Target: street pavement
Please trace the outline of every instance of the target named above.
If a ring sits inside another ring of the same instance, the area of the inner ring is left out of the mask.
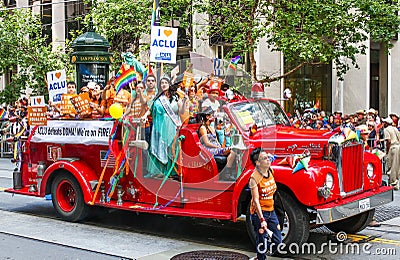
[[[66,246],[75,249],[83,249],[101,253],[111,256],[121,256],[127,259],[139,259],[143,260],[168,259],[182,253],[200,250],[215,250],[237,252],[251,257],[255,256],[255,252],[238,250],[183,240],[179,240],[167,237],[151,235],[143,233],[105,228],[82,223],[72,223],[50,218],[44,220],[40,217],[8,211],[0,210],[0,241],[6,239],[19,239],[24,238],[47,242],[53,245]],[[381,223],[381,227],[368,228],[359,235],[349,235],[349,239],[356,240],[369,239],[373,243],[375,238],[377,244],[387,246],[396,245],[397,255],[400,254],[400,243],[399,239],[400,231],[400,192],[395,190],[395,201],[377,209],[376,218]],[[12,185],[12,174],[14,166],[9,159],[0,158],[0,179],[6,179],[11,188]],[[39,210],[52,210],[51,201],[46,201],[42,198],[29,197],[14,195],[15,202],[29,201],[32,205],[40,204]],[[0,197],[13,195],[2,192],[6,187],[0,187]],[[331,255],[324,259],[348,259]],[[21,250],[20,245],[16,244],[14,250]],[[398,259],[396,258],[380,258],[375,256],[374,259]],[[8,248],[8,252],[15,252],[12,248]],[[13,259],[20,259],[12,255],[8,255]],[[5,256],[0,253],[0,258]],[[312,234],[310,240],[315,236]],[[272,257],[268,259],[279,259]],[[38,223],[36,226],[31,223]],[[315,233],[330,231],[321,231]],[[353,259],[351,255],[349,259]]]
[[[240,250],[236,250],[193,242],[168,238],[164,237],[144,234],[134,233],[130,231],[116,230],[79,223],[71,223],[55,219],[47,218],[43,222],[41,217],[7,211],[0,210],[0,248],[2,239],[14,239],[27,238],[51,243],[51,246],[57,245],[61,245],[77,249],[83,249],[115,256],[122,256],[128,259],[150,260],[169,259],[181,253],[200,250],[214,250],[235,252],[244,254],[250,257],[256,255],[252,252]],[[8,178],[11,188],[12,184],[12,174],[14,166],[10,161],[10,159],[0,158],[0,179]],[[43,198],[39,198],[8,194],[3,192],[2,196],[12,196],[19,203],[24,200],[29,200],[31,204],[40,203],[42,210],[48,210],[52,205],[51,201],[47,201],[43,206]],[[21,250],[21,245],[16,244],[14,250],[8,247],[8,252],[16,252],[16,250]],[[24,251],[25,259],[29,259],[29,252]],[[10,259],[21,259],[13,255],[9,255]],[[0,192],[6,188],[10,187],[0,187]],[[34,259],[45,259],[38,257],[36,254]],[[7,256],[0,253],[0,258]],[[5,238],[4,235],[12,235]],[[32,223],[39,223],[33,226]]]

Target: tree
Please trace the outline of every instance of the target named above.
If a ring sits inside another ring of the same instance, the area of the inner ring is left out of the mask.
[[[68,61],[68,57],[63,51],[52,51],[52,46],[45,43],[46,36],[42,36],[42,25],[38,16],[33,15],[29,9],[16,9],[12,10],[0,9],[0,74],[9,73],[17,68],[18,73],[12,75],[11,81],[0,94],[0,102],[10,103],[18,99],[19,96],[24,93],[26,88],[32,88],[34,95],[43,95],[47,96],[46,72],[66,68]]]
[[[375,0],[240,0],[199,0],[194,3],[194,10],[209,15],[209,26],[205,26],[207,36],[211,37],[217,34],[224,39],[228,39],[233,47],[232,52],[249,53],[252,80],[264,83],[275,81],[288,76],[306,65],[326,64],[334,60],[336,65],[338,76],[342,77],[349,69],[348,60],[357,68],[356,55],[365,53],[368,36],[373,40],[382,43],[384,47],[388,49],[392,46],[391,41],[399,31],[400,21],[398,14],[399,6],[399,1]],[[281,51],[287,64],[292,66],[279,76],[261,75],[256,75],[257,69],[254,53],[258,43],[264,39],[272,51]],[[204,25],[204,21],[199,22]]]
[[[117,67],[122,62],[121,53],[129,51],[137,55],[141,50],[145,50],[149,48],[149,37],[147,43],[145,36],[150,34],[151,17],[152,13],[153,0],[133,0],[129,1],[109,0],[96,2],[91,10],[90,15],[85,17],[85,21],[88,25],[89,20],[93,19],[97,32],[105,37],[110,43],[111,47],[110,51],[113,55],[114,63]],[[191,0],[172,0],[168,1],[160,1],[160,25],[167,26],[168,21],[172,19],[179,21],[181,26],[185,27],[188,25],[190,18]]]

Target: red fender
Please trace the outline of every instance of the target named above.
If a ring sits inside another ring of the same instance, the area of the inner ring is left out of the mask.
[[[92,201],[94,193],[90,184],[90,181],[98,181],[98,177],[92,167],[79,159],[74,161],[69,161],[63,160],[57,161],[49,166],[46,170],[44,174],[42,179],[42,183],[40,191],[40,197],[45,195],[47,183],[51,175],[56,171],[61,169],[66,171],[70,173],[75,177],[79,184],[82,190],[86,203]]]
[[[248,184],[249,179],[251,175],[254,170],[254,166],[253,168],[246,168],[239,177],[236,182],[236,184],[233,191],[232,202],[232,221],[236,222],[237,215],[238,211],[238,204],[240,196],[243,190]]]
[[[308,172],[301,172],[293,174],[291,168],[287,166],[275,165],[271,167],[274,169],[274,178],[277,183],[281,183],[288,187],[293,192],[295,196],[302,204],[310,206],[320,204],[325,199],[318,197],[317,193],[318,187],[323,185],[325,178],[319,177],[319,175],[324,175],[323,173],[329,172],[336,176],[337,176],[336,168],[332,167],[333,163],[330,165],[326,165],[314,167],[310,167]],[[254,171],[254,167],[248,167],[237,180],[233,193],[232,202],[232,220],[235,221],[237,214],[239,198],[243,190],[246,186],[253,171]],[[333,194],[331,200],[335,198],[338,194],[338,186],[333,190]]]

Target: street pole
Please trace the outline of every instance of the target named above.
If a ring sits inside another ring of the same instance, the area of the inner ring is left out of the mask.
[[[160,62],[156,62],[156,76],[157,82],[156,80],[158,93],[161,93],[160,81],[161,75],[161,66]],[[154,26],[160,26],[160,17],[159,4],[159,0],[155,0],[156,6],[156,16],[154,24]]]

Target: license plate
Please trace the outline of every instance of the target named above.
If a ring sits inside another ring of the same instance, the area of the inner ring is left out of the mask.
[[[359,203],[359,210],[361,211],[365,211],[370,209],[370,198],[365,198],[367,199],[360,200]]]

